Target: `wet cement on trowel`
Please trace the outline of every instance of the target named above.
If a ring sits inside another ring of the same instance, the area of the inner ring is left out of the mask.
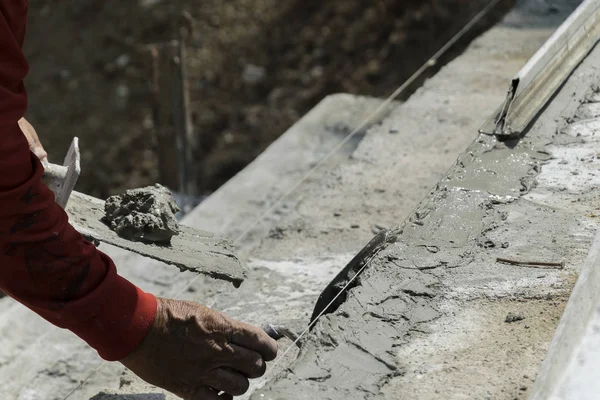
[[[496,257],[511,257],[544,261],[567,261],[571,268],[584,258],[588,239],[577,244],[577,237],[597,226],[559,198],[566,189],[549,185],[538,188],[538,178],[546,165],[554,161],[557,147],[570,145],[579,140],[577,135],[569,135],[569,126],[596,112],[589,106],[582,108],[581,103],[597,95],[595,84],[600,83],[600,74],[595,67],[600,59],[600,49],[595,49],[573,75],[523,139],[512,143],[501,143],[491,136],[480,135],[411,216],[395,231],[396,241],[382,249],[350,290],[345,302],[320,319],[306,339],[297,361],[262,390],[255,393],[252,399],[333,399],[416,398],[409,391],[416,378],[409,368],[412,361],[398,356],[416,337],[427,338],[437,320],[452,321],[453,312],[447,311],[447,302],[460,298],[467,301],[495,298],[550,300],[564,296],[573,280],[565,277],[577,271],[542,270],[538,268],[509,266],[496,263]],[[577,202],[593,208],[597,197],[593,184],[586,191],[576,194]],[[532,195],[544,192],[553,196],[545,204],[532,201]],[[428,398],[447,398],[454,388],[448,387],[448,393],[429,393]],[[505,393],[503,398],[523,398],[526,389],[518,395]],[[463,399],[466,393],[452,393]],[[487,392],[487,398],[500,398]],[[561,184],[568,185],[568,177]]]
[[[153,243],[170,243],[172,237],[179,234],[180,229],[175,214],[180,211],[170,191],[165,187],[159,184],[142,188],[128,190],[124,193],[109,197],[105,203],[105,214],[103,221],[120,236],[129,240]]]
[[[199,231],[183,225],[178,227],[178,235],[170,237],[169,243],[161,243],[131,240],[123,237],[116,233],[104,222],[106,205],[104,201],[73,191],[66,209],[71,224],[88,240],[97,244],[106,243],[176,266],[182,271],[191,271],[227,281],[239,286],[245,277],[245,271],[235,253],[235,248],[230,240],[215,235],[209,232]],[[144,235],[148,233],[145,225],[141,222],[140,227]],[[159,238],[156,234],[153,239]]]

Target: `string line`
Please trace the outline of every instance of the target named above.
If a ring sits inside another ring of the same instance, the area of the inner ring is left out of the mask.
[[[427,61],[387,98],[367,117],[356,127],[337,145],[329,152],[293,186],[281,196],[270,206],[240,235],[232,242],[237,245],[274,210],[287,198],[293,193],[305,182],[327,161],[334,155],[359,132],[374,118],[411,85],[429,68],[437,64],[438,59],[442,56],[475,25],[498,4],[501,0],[492,0],[484,8]],[[182,294],[200,278],[200,274],[191,280],[181,291],[176,294],[176,298]]]

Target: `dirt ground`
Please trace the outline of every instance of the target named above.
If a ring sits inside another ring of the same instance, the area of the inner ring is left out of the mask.
[[[40,0],[31,2],[26,52],[31,64],[31,71],[26,83],[30,94],[30,107],[27,116],[38,130],[53,162],[61,162],[73,135],[81,139],[83,170],[78,189],[103,198],[127,188],[147,185],[158,181],[156,147],[151,114],[151,75],[146,57],[140,57],[141,45],[173,39],[182,10],[189,14],[184,24],[190,28],[187,63],[191,90],[193,127],[200,144],[196,157],[201,192],[209,194],[256,157],[260,152],[326,95],[339,92],[386,97],[466,23],[488,1],[480,0],[183,0],[178,1],[150,0],[123,1],[115,0]],[[501,17],[515,0],[503,0],[496,8],[438,67],[461,52],[471,40]]]

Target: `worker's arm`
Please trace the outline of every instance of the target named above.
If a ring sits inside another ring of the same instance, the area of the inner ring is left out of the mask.
[[[31,151],[19,124],[27,105],[27,98],[23,83],[28,67],[21,51],[25,30],[26,6],[24,1],[2,0],[0,5],[0,205],[0,288],[7,293],[57,326],[69,329],[86,341],[108,360],[117,360],[126,356],[141,343],[152,324],[156,313],[157,303],[153,296],[143,292],[119,276],[111,260],[82,238],[68,223],[66,214],[54,201],[53,193],[42,183],[43,166]]]
[[[274,358],[277,345],[258,329],[236,321],[196,304],[160,299],[144,292],[118,275],[112,260],[88,242],[68,223],[67,215],[54,201],[53,193],[41,182],[43,168],[37,156],[33,153],[19,124],[28,106],[23,81],[29,69],[21,50],[24,38],[27,7],[27,0],[0,0],[0,289],[54,324],[72,331],[92,346],[107,360],[120,360],[144,379],[189,399],[229,398],[246,390],[249,378],[260,376],[264,371],[264,361]],[[218,398],[216,390],[224,390],[230,394]]]

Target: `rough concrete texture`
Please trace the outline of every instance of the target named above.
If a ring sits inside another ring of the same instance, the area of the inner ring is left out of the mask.
[[[204,303],[237,318],[259,325],[267,322],[284,324],[298,331],[306,326],[318,295],[331,280],[373,236],[373,231],[382,227],[394,227],[411,212],[474,138],[481,123],[504,99],[508,81],[547,38],[573,7],[571,3],[558,4],[558,12],[549,11],[553,4],[532,1],[524,2],[502,23],[475,41],[465,53],[447,66],[379,126],[370,130],[348,160],[349,148],[337,160],[340,166],[330,165],[303,185],[257,229],[245,238],[243,252],[249,261],[248,279],[236,292],[228,285],[201,278],[186,289],[194,275],[190,273],[176,273],[165,265],[144,260],[127,252],[108,246],[101,247],[115,259],[121,273],[144,289],[162,296],[179,297]],[[437,318],[438,331],[425,337],[426,326],[411,329],[411,347],[401,347],[408,358],[412,350],[422,357],[425,350],[438,362],[433,370],[448,375],[448,379],[418,380],[419,365],[407,369],[418,390],[446,390],[445,384],[464,382],[467,389],[477,386],[485,387],[490,380],[512,387],[511,381],[532,379],[543,352],[544,343],[561,312],[561,302],[542,299],[522,310],[521,303],[509,297],[515,285],[493,280],[478,280],[466,273],[467,278],[456,277],[456,291],[446,305],[437,303],[435,313],[456,312],[455,318]],[[36,399],[61,398],[71,391],[102,362],[71,334],[51,327],[27,310],[4,298],[0,303],[0,386],[5,397]],[[270,182],[247,175],[244,180],[234,178],[229,189],[234,194],[236,185],[244,195],[220,197],[221,205],[210,210],[234,210],[245,230],[270,202],[288,189],[290,182],[276,177]],[[106,364],[68,399],[86,400],[107,388],[118,394],[123,368],[118,364]],[[300,177],[311,166],[300,162],[305,158],[313,164],[318,157],[297,155],[290,146],[287,153],[264,153],[280,168],[286,156],[297,166],[290,173]],[[235,239],[239,234],[238,228],[229,223],[221,225],[192,216],[183,222],[199,229],[208,229]],[[118,399],[131,400],[131,394],[162,394],[159,389],[150,389],[134,378]],[[298,354],[293,349],[275,369],[269,369],[265,379],[272,379],[289,365]],[[406,287],[413,293],[439,292],[442,284],[420,285],[415,292],[409,280]],[[525,321],[508,324],[503,322],[509,311],[526,313]],[[350,116],[330,102],[332,118],[339,116],[342,127]],[[550,285],[555,281],[554,271],[539,270],[540,281]],[[511,350],[490,356],[487,346],[497,342],[498,347]],[[451,379],[454,371],[437,367],[453,364],[462,379]],[[248,196],[247,182],[259,188],[258,195]],[[495,376],[497,364],[505,367],[511,374]],[[531,378],[514,377],[516,365]],[[491,292],[505,293],[504,300],[496,300]],[[210,198],[198,208],[198,215],[211,203]],[[300,389],[287,398],[300,399],[303,393]],[[364,353],[369,366],[381,367]],[[583,234],[579,246],[587,245],[588,235]],[[281,351],[285,351],[290,342],[281,341]],[[544,311],[541,319],[527,319]],[[309,155],[314,147],[302,145]],[[517,275],[522,268],[514,267],[510,270]],[[464,378],[467,372],[473,372],[473,378]],[[460,309],[461,300],[470,306]],[[475,340],[464,340],[471,333]],[[394,393],[392,385],[384,389]],[[422,372],[430,371],[425,363]],[[466,298],[479,298],[467,303]]]
[[[170,243],[172,237],[179,234],[179,226],[175,214],[180,211],[169,189],[159,184],[152,186],[129,190],[122,194],[109,197],[105,203],[105,214],[103,221],[120,236],[128,240],[141,241],[153,243]]]
[[[174,395],[166,392],[157,391],[154,387],[140,380],[128,370],[121,375],[118,390],[105,390],[90,398],[90,400],[180,400],[180,397]]]
[[[577,282],[553,339],[533,389],[531,399],[541,400],[549,398],[564,399],[577,399],[594,398],[598,396],[598,389],[594,386],[598,381],[597,377],[591,378],[587,371],[599,371],[592,358],[598,346],[598,335],[594,331],[597,324],[600,299],[600,236],[598,234],[583,266]],[[565,184],[572,189],[577,188],[585,192],[597,188],[597,159],[600,152],[600,139],[596,135],[600,122],[600,98],[598,86],[594,86],[585,100],[579,107],[574,118],[569,119],[558,140],[563,143],[562,148],[552,148],[559,156],[554,163],[549,164],[547,169],[553,170],[553,178],[548,180],[548,184],[553,186]],[[597,208],[587,215],[591,218],[597,218]]]
[[[473,398],[508,399],[525,398],[546,350],[578,269],[582,266],[598,223],[595,216],[598,198],[598,147],[589,143],[596,130],[582,130],[581,114],[595,113],[595,108],[580,104],[595,94],[600,77],[597,67],[600,56],[600,48],[594,51],[576,71],[522,140],[502,144],[493,137],[480,135],[404,224],[396,230],[398,240],[381,251],[337,310],[321,319],[305,343],[298,360],[263,390],[252,397],[259,399],[362,399],[368,398],[402,399],[407,392],[419,399],[450,399]],[[499,258],[567,263],[566,270],[500,264],[495,261]],[[526,318],[505,326],[508,311]]]

